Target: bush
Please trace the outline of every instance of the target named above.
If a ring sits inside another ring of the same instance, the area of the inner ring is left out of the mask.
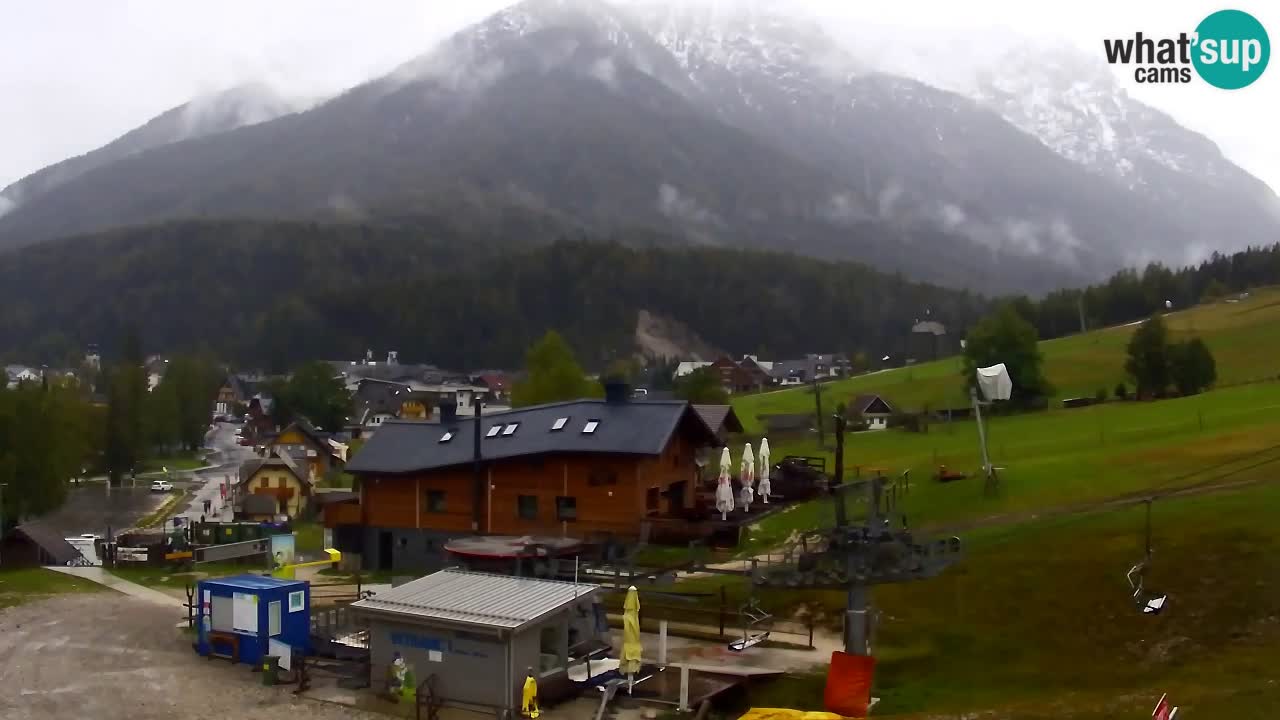
[[[1107,392],[1105,388],[1100,387],[1096,390],[1095,395],[1095,399],[1097,403],[1105,403],[1107,399]]]
[[[1122,382],[1121,382],[1116,385],[1114,392],[1116,398],[1122,400],[1127,398],[1128,394],[1126,385]]]

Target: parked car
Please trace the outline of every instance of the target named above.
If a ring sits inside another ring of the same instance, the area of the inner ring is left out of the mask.
[[[150,491],[155,492],[170,492],[175,488],[171,482],[163,480],[157,480],[152,482],[150,487]]]

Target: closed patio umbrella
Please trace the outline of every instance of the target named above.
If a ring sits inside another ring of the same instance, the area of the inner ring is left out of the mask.
[[[762,438],[759,450],[759,474],[758,493],[763,499],[764,504],[768,504],[771,491],[771,487],[769,475],[770,471],[770,451],[767,438]]]
[[[740,480],[742,487],[740,495],[740,499],[744,512],[749,512],[751,503],[754,497],[755,463],[751,444],[747,443],[741,460],[740,473]]]
[[[727,520],[727,514],[734,509],[734,499],[732,490],[730,474],[731,470],[731,461],[730,452],[727,446],[723,450],[720,463],[720,471],[715,495],[716,505],[716,510],[720,512],[723,520]]]
[[[628,589],[624,603],[623,626],[623,639],[621,660],[619,671],[628,677],[628,691],[630,694],[634,681],[634,675],[640,671],[642,650],[640,635],[639,613],[640,605],[638,591],[634,585]]]

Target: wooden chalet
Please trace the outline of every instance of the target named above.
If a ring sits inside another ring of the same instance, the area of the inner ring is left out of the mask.
[[[326,508],[325,525],[334,529],[335,545],[345,553],[360,553],[365,569],[419,569],[432,566],[448,539],[478,534],[591,538],[606,535],[623,538],[640,536],[642,524],[651,519],[681,520],[696,498],[699,469],[695,460],[700,449],[720,442],[701,414],[684,401],[631,400],[628,387],[618,385],[607,388],[605,399],[564,402],[498,412],[476,418],[453,418],[438,425],[399,420],[386,422],[349,462],[346,469],[358,479],[359,501]]]

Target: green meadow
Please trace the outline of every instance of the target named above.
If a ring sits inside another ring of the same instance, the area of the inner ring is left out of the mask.
[[[962,561],[935,580],[875,589],[878,716],[912,718],[1143,719],[1165,691],[1183,708],[1178,717],[1255,719],[1280,716],[1280,542],[1280,381],[1280,291],[1267,289],[1237,303],[1220,303],[1173,313],[1167,318],[1175,339],[1197,334],[1205,340],[1217,359],[1219,387],[1198,396],[1150,402],[1113,400],[1112,390],[1123,378],[1124,347],[1134,327],[1111,328],[1042,343],[1047,372],[1059,394],[1049,411],[989,418],[989,450],[1001,480],[996,494],[984,492],[976,424],[970,420],[931,424],[924,433],[895,430],[847,434],[844,465],[850,476],[882,472],[900,483],[900,507],[914,529],[961,536],[966,547]],[[823,385],[824,409],[860,393],[879,393],[901,409],[964,405],[958,357]],[[747,551],[776,547],[797,531],[829,526],[835,518],[830,500],[818,500],[765,519],[751,530]],[[1143,616],[1131,602],[1125,572],[1142,557],[1143,503],[1152,496],[1154,558],[1147,586],[1170,594],[1170,608],[1160,617]],[[750,432],[759,434],[759,414],[812,412],[814,398],[807,388],[735,398],[734,407]],[[809,710],[820,709],[821,677],[794,676],[750,699],[756,705],[817,693]],[[765,598],[776,613],[816,600],[835,619],[844,602],[840,593],[776,592]],[[832,468],[834,438],[819,448],[816,435],[769,438],[775,461],[788,454],[824,455]],[[1093,396],[1099,387],[1108,390],[1108,403],[1077,409],[1061,409],[1062,397]],[[933,479],[939,464],[971,475],[945,485]]]

